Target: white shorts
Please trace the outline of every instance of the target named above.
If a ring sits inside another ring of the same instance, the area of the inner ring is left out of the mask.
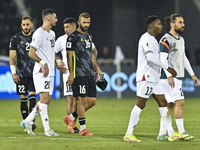
[[[69,73],[65,74],[63,74],[63,80],[64,92],[64,96],[71,95],[73,95],[72,86],[67,85],[66,83],[68,79],[69,75]]]
[[[148,98],[153,94],[160,95],[164,94],[164,90],[160,81],[156,83],[154,82],[141,81],[137,82],[137,96],[144,98]]]
[[[176,100],[184,99],[184,96],[182,90],[182,80],[180,80],[176,78],[174,78],[175,86],[174,88],[171,87],[168,82],[167,79],[161,79],[161,82],[164,88],[165,93],[165,97],[168,103],[173,102],[174,104]]]
[[[35,89],[37,94],[41,92],[49,92],[49,95],[52,95],[53,94],[54,82],[54,76],[49,76],[45,77],[44,78],[43,73],[36,73],[38,74],[33,74],[33,78]]]

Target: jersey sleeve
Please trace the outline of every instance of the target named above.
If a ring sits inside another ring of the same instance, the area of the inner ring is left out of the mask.
[[[37,29],[36,33],[35,31],[32,38],[32,42],[30,43],[30,47],[32,47],[37,50],[42,44],[42,40],[41,36],[42,36],[40,33],[40,31],[39,33]]]
[[[75,49],[76,44],[76,40],[75,36],[71,36],[71,35],[67,38],[66,49],[66,50],[70,51],[74,51]]]
[[[142,45],[146,55],[148,53],[153,53],[153,48],[150,41],[149,42],[148,38],[145,38],[143,41]]]
[[[170,53],[169,52],[170,48],[169,43],[166,38],[163,38],[160,42],[159,46],[160,44],[160,52]]]
[[[17,45],[16,36],[13,36],[10,41],[9,48],[9,50],[17,50]]]
[[[95,44],[92,42],[92,50],[93,52],[96,48]]]

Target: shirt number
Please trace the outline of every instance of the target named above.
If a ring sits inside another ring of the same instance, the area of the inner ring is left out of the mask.
[[[85,85],[82,86],[80,85],[79,84],[80,94],[85,94],[86,92]]]
[[[146,91],[145,95],[150,95],[153,89],[152,87],[147,87],[147,91]]]

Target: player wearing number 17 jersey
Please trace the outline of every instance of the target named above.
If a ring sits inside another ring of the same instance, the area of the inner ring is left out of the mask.
[[[133,142],[141,142],[133,135],[133,131],[137,124],[139,120],[139,116],[147,101],[150,95],[152,95],[157,102],[159,106],[159,110],[161,117],[164,121],[166,125],[168,132],[173,137],[175,133],[171,125],[170,119],[167,119],[167,115],[169,118],[167,107],[167,103],[164,97],[164,94],[162,86],[159,82],[159,72],[160,68],[163,68],[169,71],[175,76],[176,74],[175,70],[160,62],[159,59],[159,45],[155,37],[157,34],[161,33],[163,27],[158,17],[153,15],[147,18],[145,23],[147,28],[147,32],[142,35],[139,41],[138,48],[138,58],[137,75],[136,79],[137,83],[137,103],[132,110],[130,119],[127,131],[124,137],[124,141]],[[179,138],[175,138],[173,140],[177,139]]]
[[[11,38],[9,49],[10,61],[10,66],[13,80],[16,85],[17,93],[17,95],[20,95],[20,100],[21,106],[20,104],[21,113],[24,120],[28,115],[27,96],[29,93],[29,100],[30,104],[29,108],[29,112],[31,112],[34,107],[36,103],[36,94],[34,85],[33,80],[33,74],[32,76],[33,70],[34,62],[28,55],[30,47],[30,43],[32,39],[32,36],[33,32],[31,31],[32,25],[33,27],[32,18],[29,16],[24,16],[22,19],[21,28],[22,26],[22,31],[18,33]],[[32,124],[34,128],[33,129],[37,126],[33,123]]]

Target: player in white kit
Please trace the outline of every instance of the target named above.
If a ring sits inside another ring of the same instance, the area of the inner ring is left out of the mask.
[[[70,34],[76,30],[76,20],[70,16],[63,21],[63,25],[65,34],[61,36],[56,40],[55,47],[55,51],[56,53],[61,52],[62,56],[62,60],[66,65],[66,69],[68,70],[67,60],[67,56],[66,45],[67,38]],[[64,96],[67,96],[67,113],[68,115],[74,112],[74,108],[75,98],[74,99],[73,94],[72,87],[70,85],[66,84],[66,83],[68,79],[69,74],[68,72],[64,74],[63,75],[63,82],[64,92]],[[77,133],[79,132],[78,128],[76,126],[76,121],[75,119],[73,130],[74,128],[74,132]]]
[[[174,113],[175,117],[175,121],[179,132],[186,136],[187,134],[187,137],[181,139],[190,140],[194,139],[194,137],[188,134],[184,129],[183,116],[184,96],[182,90],[182,79],[184,78],[184,74],[185,68],[191,76],[195,86],[199,85],[198,84],[198,80],[194,73],[188,60],[185,54],[185,43],[183,37],[179,35],[184,32],[184,28],[185,26],[183,17],[179,14],[173,14],[169,17],[165,17],[165,22],[170,28],[170,32],[165,34],[161,39],[160,42],[160,56],[161,62],[167,64],[171,67],[175,69],[177,72],[177,76],[173,78],[172,75],[165,70],[161,70],[161,82],[163,85],[165,93],[165,97],[168,103],[168,110],[170,114],[175,105],[175,108]],[[164,124],[162,119],[161,118],[160,127],[160,131],[157,140],[166,140],[168,136],[166,133],[166,128]]]
[[[159,72],[160,68],[167,70],[172,73],[173,76],[176,76],[176,71],[168,66],[169,65],[164,64],[159,61],[159,46],[157,41],[154,37],[158,34],[161,33],[163,27],[158,17],[153,15],[148,17],[147,18],[145,22],[147,30],[147,32],[142,35],[139,41],[138,48],[138,62],[136,79],[137,85],[137,103],[133,108],[131,114],[129,123],[127,131],[124,137],[124,141],[133,142],[142,142],[136,138],[133,134],[133,131],[137,124],[139,120],[139,116],[147,101],[150,95],[152,95],[157,102],[159,106],[159,110],[161,117],[164,121],[167,127],[167,129],[170,134],[169,141],[174,141],[178,139],[179,139],[180,135],[177,133],[175,133],[171,125],[171,120],[170,115],[166,115],[168,114],[167,105],[167,103],[164,97],[163,87],[162,86],[159,81]]]
[[[51,9],[45,9],[42,13],[43,25],[37,29],[34,33],[32,38],[32,42],[30,44],[29,56],[34,60],[35,60],[35,64],[33,72],[33,78],[36,91],[36,93],[39,93],[40,99],[40,101],[38,102],[33,110],[26,119],[21,122],[21,126],[22,126],[26,129],[28,134],[33,135],[35,135],[31,128],[30,129],[30,124],[35,117],[40,113],[44,129],[44,135],[47,136],[60,136],[52,130],[49,125],[49,119],[47,109],[48,105],[50,104],[51,96],[53,92],[54,83],[54,79],[55,73],[54,74],[55,62],[56,62],[58,67],[62,68],[64,67],[64,63],[55,55],[55,35],[54,31],[51,30],[52,27],[56,25],[57,19],[57,17],[55,11]]]

